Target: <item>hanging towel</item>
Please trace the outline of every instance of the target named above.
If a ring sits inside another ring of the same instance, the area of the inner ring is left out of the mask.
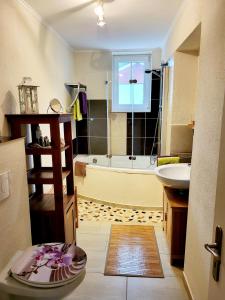
[[[74,116],[74,120],[79,121],[81,121],[83,119],[82,116],[81,112],[80,111],[80,103],[78,99],[77,98],[74,104],[73,110]]]
[[[87,114],[88,107],[86,106],[88,106],[87,103],[87,96],[85,92],[81,91],[79,94],[80,109],[82,114]]]
[[[180,157],[164,156],[166,157],[158,157],[157,160],[157,165],[159,166],[167,164],[175,164],[180,162]]]
[[[76,161],[75,164],[75,176],[85,177],[86,175],[86,167],[87,163]]]

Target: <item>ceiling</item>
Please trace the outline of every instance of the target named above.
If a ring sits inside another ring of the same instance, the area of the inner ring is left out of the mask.
[[[183,0],[105,0],[104,7],[105,17],[107,24],[101,29],[97,24],[97,17],[94,12],[96,1],[92,0],[25,0],[38,14],[64,38],[70,45],[76,49],[93,49],[122,50],[147,49],[161,47],[174,18]]]

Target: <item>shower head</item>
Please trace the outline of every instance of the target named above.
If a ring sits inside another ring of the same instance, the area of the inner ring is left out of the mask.
[[[162,62],[161,65],[162,68],[167,67],[169,65],[168,62]]]
[[[160,75],[156,72],[157,70],[146,69],[145,72],[147,74],[151,74],[152,73],[157,76],[160,77]],[[160,65],[162,69],[168,66],[169,65],[168,62],[161,62],[161,65]],[[159,71],[161,70],[159,69],[158,69]]]
[[[157,73],[156,70],[154,70],[146,69],[145,72],[145,74],[152,74],[150,73],[154,74],[154,75],[159,77],[160,78],[161,78],[161,74]]]

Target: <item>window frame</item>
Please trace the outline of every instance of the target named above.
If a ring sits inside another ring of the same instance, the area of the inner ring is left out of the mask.
[[[131,104],[119,104],[119,62],[125,62],[129,61],[131,64],[137,62],[144,62],[144,66],[145,70],[147,69],[151,69],[151,65],[152,59],[151,53],[139,54],[134,53],[132,54],[113,54],[112,59],[112,112],[151,112],[151,83],[152,75],[144,73],[144,88],[143,103],[139,105],[138,104],[134,104],[132,99],[130,99]],[[132,91],[133,87],[133,84],[130,84],[131,94],[130,98],[134,97],[134,92]],[[130,79],[135,79],[134,77]]]

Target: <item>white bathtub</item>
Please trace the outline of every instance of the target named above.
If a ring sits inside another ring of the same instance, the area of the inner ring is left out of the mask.
[[[150,208],[161,209],[163,204],[163,189],[161,184],[156,177],[154,169],[155,167],[155,160],[153,157],[150,163],[150,156],[137,156],[135,160],[129,160],[129,156],[114,156],[110,159],[102,155],[78,155],[74,160],[88,163],[86,173],[86,177],[76,177],[75,181],[78,191],[78,195],[87,198],[102,202],[124,206],[144,208]]]

